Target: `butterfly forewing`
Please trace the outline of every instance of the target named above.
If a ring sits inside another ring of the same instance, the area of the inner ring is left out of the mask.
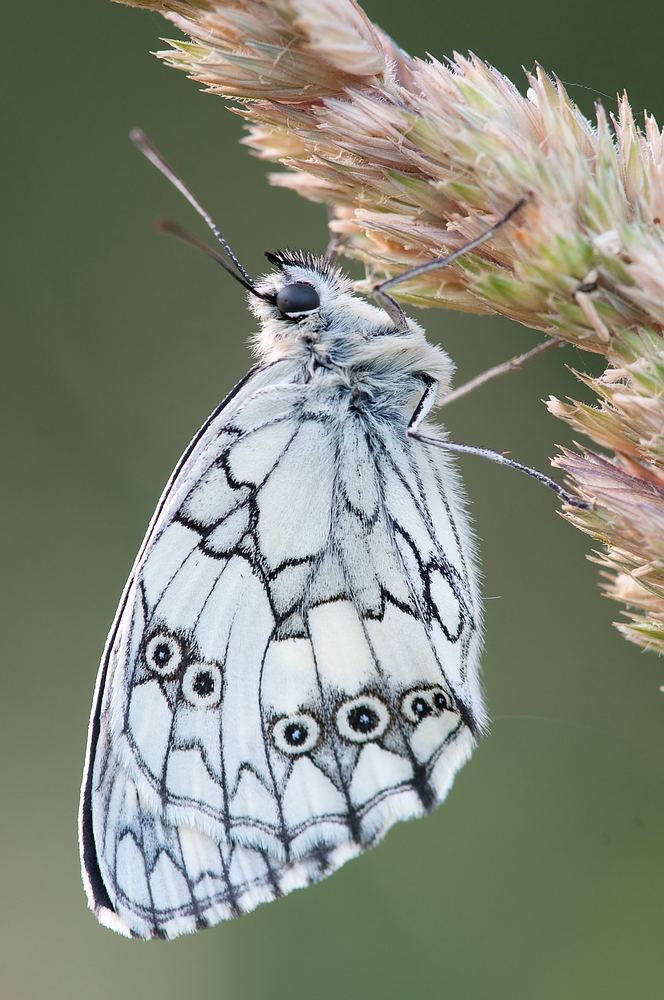
[[[347,387],[295,359],[285,358],[256,370],[212,417],[189,448],[167,488],[134,569],[107,646],[92,724],[82,811],[82,842],[88,894],[101,921],[138,937],[173,936],[243,913],[296,887],[315,882],[379,839],[395,821],[422,814],[444,798],[456,771],[471,752],[480,703],[476,677],[477,613],[464,517],[459,507],[457,478],[445,459],[407,438],[405,416],[398,432],[379,408],[346,405]]]

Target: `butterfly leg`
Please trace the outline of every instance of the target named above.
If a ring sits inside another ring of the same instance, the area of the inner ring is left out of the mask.
[[[523,354],[512,358],[481,373],[452,391],[440,400],[438,404],[439,407],[445,406],[468,394],[487,382],[506,373],[520,369],[530,360],[556,347],[564,347],[564,341],[554,338],[550,338]]]
[[[453,442],[440,438],[436,438],[420,433],[419,428],[435,404],[438,386],[434,380],[427,380],[427,386],[412,416],[407,429],[408,436],[425,444],[460,453],[477,455],[499,464],[504,465],[525,473],[554,491],[565,504],[580,509],[591,509],[592,504],[572,495],[552,479],[539,471],[510,459],[503,454],[485,448]]]
[[[429,261],[409,269],[374,286],[372,290],[372,295],[377,302],[385,311],[395,324],[398,333],[405,333],[409,330],[406,316],[396,300],[387,294],[387,289],[431,271],[444,269],[469,252],[486,242],[512,218],[527,202],[528,198],[520,198],[502,218],[478,237],[468,242],[445,257]]]

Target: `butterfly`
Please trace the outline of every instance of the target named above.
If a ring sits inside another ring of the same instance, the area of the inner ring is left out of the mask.
[[[481,618],[475,545],[454,460],[426,432],[428,414],[450,388],[452,362],[384,292],[380,309],[354,294],[350,282],[329,260],[298,252],[267,254],[273,271],[254,283],[231,254],[235,277],[245,286],[260,329],[253,343],[258,362],[216,409],[186,450],[164,491],[124,591],[100,666],[90,727],[80,814],[81,867],[90,904],[101,923],[127,936],[172,938],[241,914],[291,891],[317,882],[380,840],[395,822],[423,815],[443,801],[487,721],[479,680]],[[141,133],[133,138],[205,216],[204,210]]]

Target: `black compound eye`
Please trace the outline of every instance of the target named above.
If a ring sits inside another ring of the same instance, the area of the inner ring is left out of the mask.
[[[291,756],[311,752],[318,744],[321,733],[320,725],[314,717],[305,713],[298,713],[278,720],[273,726],[272,735],[275,746],[282,752]]]
[[[286,285],[276,294],[276,305],[282,314],[293,314],[310,312],[320,307],[320,300],[317,290],[311,285],[304,282],[297,282]]]
[[[391,718],[389,710],[382,700],[373,695],[365,695],[343,704],[337,709],[336,716],[337,727],[340,735],[350,742],[359,743],[379,739],[387,730],[391,722]]]

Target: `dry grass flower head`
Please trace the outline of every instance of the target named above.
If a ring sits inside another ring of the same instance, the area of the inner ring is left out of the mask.
[[[332,229],[339,235],[345,253],[366,262],[371,281],[446,254],[481,234],[525,195],[528,200],[517,221],[445,271],[430,272],[398,288],[400,299],[422,306],[444,306],[471,312],[496,312],[606,358],[602,377],[578,376],[597,396],[596,406],[550,398],[548,409],[605,450],[605,457],[587,449],[559,454],[552,462],[566,472],[579,495],[593,503],[592,511],[564,508],[563,516],[603,544],[599,554],[606,595],[628,606],[627,620],[617,626],[627,638],[655,651],[664,651],[664,162],[664,136],[651,115],[638,127],[625,95],[611,118],[598,106],[594,123],[582,115],[559,81],[540,70],[528,75],[526,96],[502,74],[476,57],[455,55],[451,63],[411,58],[372,23],[352,0],[133,0],[132,5],[159,11],[186,37],[158,55],[212,91],[232,100],[248,126],[247,144],[257,156],[286,165],[271,181],[330,207]]]

